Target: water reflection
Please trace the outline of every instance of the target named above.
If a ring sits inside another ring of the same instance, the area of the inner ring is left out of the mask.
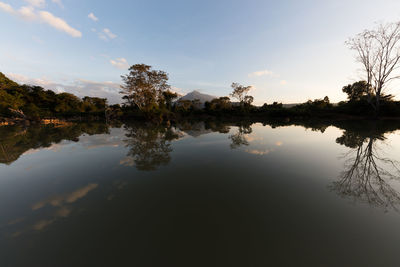
[[[327,258],[335,259],[334,267],[346,262],[351,266],[365,266],[365,251],[376,251],[375,255],[367,253],[369,263],[372,259],[374,267],[387,260],[381,257],[381,244],[386,244],[390,262],[398,263],[397,251],[400,235],[396,229],[400,213],[392,212],[400,203],[397,162],[398,156],[382,156],[383,152],[392,152],[391,147],[383,145],[389,141],[400,143],[398,136],[387,135],[400,127],[394,122],[355,122],[287,121],[263,122],[267,127],[249,122],[229,122],[211,120],[203,122],[178,122],[162,125],[130,122],[119,128],[100,123],[67,125],[63,127],[45,126],[0,128],[1,179],[0,194],[0,250],[1,266],[78,266],[127,265],[147,266],[148,259],[160,258],[150,266],[168,265],[179,266],[175,261],[185,256],[188,260],[183,266],[196,265],[190,261],[199,257],[195,252],[201,251],[203,260],[211,262],[217,258],[218,265],[227,265],[225,261],[231,257],[233,266],[266,266],[273,259],[280,263],[282,259],[288,259],[286,266],[322,266]],[[372,212],[368,205],[350,205],[337,196],[385,209],[390,213],[382,217],[382,212]],[[347,150],[345,169],[337,157]],[[58,153],[42,153],[40,148],[55,149]],[[18,164],[11,164],[23,154],[32,154],[22,158]],[[301,257],[307,257],[306,264],[298,264]],[[361,255],[353,263],[354,255]],[[162,168],[169,164],[175,168]]]
[[[400,175],[398,162],[389,158],[381,156],[380,145],[384,144],[386,140],[384,133],[377,128],[375,124],[372,128],[355,131],[351,129],[345,130],[342,136],[337,138],[336,142],[352,149],[345,155],[346,161],[345,169],[339,180],[333,183],[332,189],[342,196],[367,203],[372,206],[381,207],[385,209],[392,208],[397,210],[400,203],[400,194],[390,183],[390,181],[399,179]]]
[[[20,158],[20,156],[28,151],[43,148],[48,148],[55,144],[57,144],[64,140],[70,140],[68,141],[78,142],[81,135],[85,133],[90,135],[99,134],[109,134],[109,126],[103,123],[72,123],[60,126],[49,125],[43,126],[41,125],[28,127],[20,126],[6,126],[0,127],[0,163],[9,165]]]
[[[166,165],[170,162],[171,158],[172,147],[171,142],[178,139],[184,135],[181,132],[172,127],[168,127],[161,125],[137,124],[125,124],[126,136],[125,143],[128,150],[127,157],[120,161],[120,165],[130,166],[134,166],[139,170],[148,171],[157,169],[158,166]]]
[[[73,211],[77,207],[74,207],[74,203],[83,198],[98,187],[98,183],[92,183],[85,186],[78,188],[74,191],[60,194],[56,194],[35,203],[31,206],[31,211],[30,216],[14,219],[8,222],[7,225],[10,229],[11,234],[8,236],[15,238],[31,231],[42,231],[49,226],[61,219],[64,219],[70,216]]]
[[[236,149],[242,146],[248,146],[249,144],[248,135],[252,133],[252,131],[251,124],[245,124],[243,125],[239,125],[237,130],[236,133],[233,134],[229,136],[230,141],[231,139],[231,143],[230,145],[231,149]]]

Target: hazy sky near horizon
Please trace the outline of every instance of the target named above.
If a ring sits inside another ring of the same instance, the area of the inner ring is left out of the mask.
[[[158,1],[30,0],[0,0],[0,71],[19,82],[38,84],[50,89],[73,92],[81,96],[87,95],[108,97],[112,104],[120,99],[119,93],[120,75],[127,73],[127,66],[138,63],[145,63],[169,73],[171,85],[181,94],[194,90],[218,96],[228,95],[231,91],[230,84],[234,82],[255,86],[251,93],[255,98],[255,104],[277,101],[287,103],[301,102],[309,99],[322,98],[327,94],[333,102],[344,100],[346,96],[341,91],[342,86],[361,78],[353,53],[343,44],[347,39],[365,29],[373,27],[375,22],[388,22],[400,20],[400,0],[342,0],[308,1],[208,0],[196,1],[184,0]],[[398,96],[400,92],[393,88],[390,92]]]

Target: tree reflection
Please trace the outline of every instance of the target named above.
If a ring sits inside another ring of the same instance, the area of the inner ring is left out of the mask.
[[[248,140],[247,135],[252,133],[252,131],[251,124],[244,124],[238,126],[238,129],[236,133],[229,136],[230,141],[231,139],[231,143],[230,145],[231,149],[236,149],[242,146],[247,146],[249,145],[249,141]]]
[[[339,180],[333,183],[332,189],[342,196],[367,203],[373,206],[381,207],[386,209],[391,208],[398,210],[397,207],[400,203],[400,195],[398,191],[391,186],[389,182],[393,179],[399,179],[399,172],[398,163],[388,158],[383,157],[379,155],[379,149],[377,145],[378,142],[384,142],[385,138],[383,134],[376,131],[370,132],[366,135],[359,132],[345,131],[342,137],[337,138],[336,142],[352,149],[344,156],[347,157],[345,168]]]
[[[175,128],[156,125],[131,124],[124,127],[127,131],[125,143],[129,150],[127,154],[128,159],[130,159],[132,163],[137,169],[146,171],[155,170],[162,165],[166,165],[170,162],[171,158],[170,154],[172,151],[171,141],[181,138],[183,133],[175,130]]]
[[[109,125],[102,123],[93,122],[95,123],[70,123],[63,125],[56,126],[54,125],[38,125],[27,127],[15,125],[13,126],[4,126],[0,127],[0,163],[8,165],[19,159],[18,158],[23,154],[29,150],[34,149],[46,148],[65,140],[76,142],[79,141],[79,136],[86,133],[90,135],[99,134],[109,134]]]

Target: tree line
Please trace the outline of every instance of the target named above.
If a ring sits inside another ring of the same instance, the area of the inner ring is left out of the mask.
[[[121,118],[147,118],[167,119],[190,115],[239,116],[283,116],[287,117],[296,116],[326,116],[351,115],[367,117],[388,116],[400,116],[400,102],[394,100],[394,96],[387,93],[391,83],[400,77],[399,69],[400,65],[400,22],[377,25],[374,30],[366,30],[349,39],[346,43],[350,49],[356,51],[356,58],[362,67],[363,79],[343,87],[342,91],[347,94],[348,100],[333,105],[327,96],[290,107],[286,107],[281,103],[264,104],[260,107],[253,106],[254,97],[250,95],[251,86],[242,85],[235,82],[231,84],[232,91],[229,95],[217,98],[202,104],[199,99],[191,100],[180,99],[178,94],[171,89],[168,73],[161,70],[154,70],[151,66],[144,64],[135,64],[130,67],[127,74],[122,76],[121,92],[124,103],[110,106],[105,98],[87,97],[81,98],[69,93],[56,93],[38,86],[20,85],[7,78],[4,74],[0,73],[0,112],[2,117],[18,116],[33,119],[38,119],[46,117],[59,117],[86,116],[90,115]]]
[[[42,118],[65,117],[88,115],[103,115],[107,107],[107,101],[105,98],[91,97],[85,96],[87,97],[80,98],[70,93],[65,92],[57,93],[51,90],[47,90],[39,86],[29,85],[21,85],[7,78],[4,74],[0,72],[0,117],[18,117],[33,120],[37,120]]]

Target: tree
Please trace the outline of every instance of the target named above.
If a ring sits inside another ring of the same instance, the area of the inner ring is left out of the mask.
[[[341,175],[339,180],[334,182],[330,189],[335,191],[340,195],[344,197],[349,198],[367,203],[373,206],[381,207],[387,210],[390,208],[397,210],[400,204],[400,194],[396,189],[392,187],[390,181],[398,178],[398,170],[399,172],[398,162],[380,156],[378,142],[384,143],[385,139],[384,134],[377,130],[364,134],[357,131],[345,130],[342,137],[337,138],[336,142],[352,149],[346,155],[347,159],[345,169]]]
[[[376,29],[372,30],[366,30],[352,38],[349,39],[346,43],[351,49],[357,51],[357,60],[362,64],[367,84],[367,87],[373,89],[367,91],[369,101],[377,114],[379,113],[382,96],[389,82],[399,78],[400,76],[398,72],[400,57],[400,22],[396,22],[394,23],[382,24],[378,25]]]
[[[254,97],[252,96],[248,96],[248,95],[244,97],[244,103],[246,106],[250,106],[254,100]]]
[[[174,101],[177,97],[178,99],[178,94],[169,90],[167,90],[163,92],[163,95],[167,109],[170,110],[171,110],[173,100]]]
[[[207,102],[206,105],[206,109],[213,111],[222,110],[227,110],[231,109],[231,103],[229,97],[220,97],[214,99],[210,102]]]
[[[250,105],[253,100],[253,98],[247,95],[248,93],[252,88],[252,86],[244,86],[237,83],[232,83],[231,88],[232,86],[233,90],[230,96],[237,99],[240,103],[241,107],[242,106],[246,105],[244,104],[250,102]]]
[[[163,98],[163,92],[170,89],[170,85],[168,83],[168,75],[166,72],[158,70],[152,70],[151,66],[143,64],[134,64],[129,69],[129,74],[121,76],[124,84],[121,86],[122,90],[120,93],[125,94],[128,101],[130,105],[136,104],[139,109],[144,112],[149,112],[154,109],[157,108],[160,102]]]
[[[366,81],[359,81],[354,83],[343,87],[342,90],[342,91],[348,95],[349,102],[350,101],[357,101],[361,100],[362,97],[368,95],[368,91],[369,93],[371,90],[371,88]]]

